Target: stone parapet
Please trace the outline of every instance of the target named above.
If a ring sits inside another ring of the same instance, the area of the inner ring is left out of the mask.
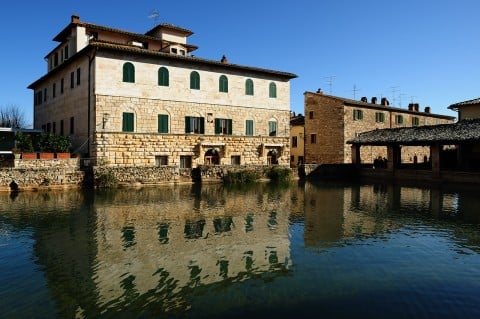
[[[37,168],[6,168],[0,169],[0,191],[32,190],[42,188],[57,188],[79,187],[84,183],[85,177],[85,172],[76,168],[60,167],[39,167]]]

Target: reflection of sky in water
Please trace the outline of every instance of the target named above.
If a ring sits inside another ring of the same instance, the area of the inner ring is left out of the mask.
[[[477,212],[479,201],[475,191],[453,192],[387,185],[337,186],[308,184],[301,186],[274,188],[263,184],[250,188],[227,188],[219,185],[181,186],[139,190],[122,190],[99,193],[80,192],[21,193],[14,199],[0,193],[5,208],[0,208],[0,284],[7,288],[1,293],[0,312],[21,317],[56,317],[159,317],[163,315],[198,318],[259,316],[278,317],[297,317],[315,313],[324,317],[387,318],[421,317],[428,318],[472,318],[480,316],[479,276],[480,272],[480,236]]]

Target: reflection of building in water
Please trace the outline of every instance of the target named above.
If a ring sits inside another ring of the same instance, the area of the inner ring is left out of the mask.
[[[369,236],[387,231],[400,226],[394,216],[388,215],[398,212],[405,212],[417,214],[431,214],[435,217],[457,211],[457,200],[455,196],[443,193],[439,190],[408,187],[403,187],[396,185],[350,185],[346,187],[324,186],[307,183],[305,187],[305,229],[304,238],[306,246],[328,246],[342,244],[344,240],[348,240],[360,236]]]
[[[133,293],[140,295],[155,291],[160,292],[168,288],[171,300],[164,300],[167,307],[176,307],[185,302],[181,296],[183,290],[201,285],[206,285],[223,281],[241,281],[261,273],[283,270],[290,265],[288,222],[290,197],[287,192],[269,191],[250,192],[230,194],[216,186],[209,186],[200,193],[185,197],[174,188],[166,188],[162,195],[165,200],[153,197],[159,194],[157,189],[150,200],[142,204],[137,202],[135,192],[119,192],[114,200],[107,203],[96,203],[97,229],[96,235],[97,249],[95,280],[99,297],[99,303],[104,305]]]

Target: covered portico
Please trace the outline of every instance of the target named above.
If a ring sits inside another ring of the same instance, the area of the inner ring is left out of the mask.
[[[379,129],[362,133],[347,143],[352,145],[352,163],[360,168],[360,174],[375,175],[398,178],[445,181],[475,182],[480,184],[480,119],[474,120],[465,120],[452,124],[411,127],[388,129]],[[387,147],[387,166],[383,169],[369,169],[362,165],[360,148],[367,145]],[[412,164],[406,165],[402,164],[401,151],[401,146],[428,146],[430,150],[430,157],[425,165]]]

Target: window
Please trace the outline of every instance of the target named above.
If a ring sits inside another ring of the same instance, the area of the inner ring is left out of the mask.
[[[74,86],[74,72],[71,72],[70,77],[70,88],[72,88],[73,90]]]
[[[69,58],[69,48],[67,44],[64,48],[64,58],[65,60]]]
[[[398,124],[403,124],[403,116],[401,115],[396,115],[395,118],[395,123]]]
[[[123,66],[123,82],[131,83],[135,83],[135,69],[133,64],[129,62],[126,62]]]
[[[311,144],[316,144],[317,139],[317,135],[315,134],[311,134],[310,139]]]
[[[60,135],[64,135],[64,122],[62,119],[60,122]]]
[[[165,244],[168,243],[169,239],[168,236],[169,224],[167,223],[161,223],[160,225],[159,223],[158,229],[159,241],[161,244]]]
[[[132,226],[126,226],[121,229],[122,234],[122,238],[123,244],[124,249],[134,246],[136,244],[135,239],[135,228]]]
[[[161,67],[158,71],[158,85],[161,86],[169,86],[169,71],[165,67]]]
[[[353,112],[353,120],[363,120],[363,110],[354,109]]]
[[[232,120],[230,119],[215,119],[215,134],[221,134],[232,135]]]
[[[219,79],[219,92],[229,93],[228,92],[228,79],[225,75],[221,75]]]
[[[240,165],[241,163],[241,157],[238,155],[232,155],[231,158],[231,165]]]
[[[194,71],[192,71],[190,75],[190,89],[200,90],[200,76],[198,72]]]
[[[253,120],[246,120],[246,128],[245,135],[249,136],[253,136],[254,132],[253,131]]]
[[[180,168],[191,168],[192,166],[191,156],[180,156]]]
[[[168,115],[160,114],[158,116],[158,133],[168,133],[169,131],[169,123],[168,119],[169,119]]]
[[[419,122],[419,118],[417,117],[412,117],[412,126],[418,126],[420,121]]]
[[[56,122],[52,122],[52,133],[55,134],[56,134]]]
[[[277,96],[276,84],[272,82],[269,85],[269,97],[272,98],[276,98]]]
[[[254,90],[253,81],[251,79],[247,79],[245,83],[245,94],[253,96],[254,94]]]
[[[133,132],[134,130],[134,113],[125,112],[123,113],[122,124],[122,131],[125,132]]]
[[[64,79],[62,78],[61,80],[60,93],[63,94],[64,92]]]
[[[290,157],[290,163],[294,163],[295,157],[296,156],[292,155]]]
[[[314,113],[315,112],[311,111],[309,113],[309,119],[313,119],[314,117]]]
[[[74,117],[71,117],[70,120],[70,134],[74,134]]]
[[[47,123],[46,127],[46,131],[47,133],[51,133],[51,123]]]
[[[202,220],[194,221],[187,221],[185,222],[184,233],[186,239],[195,239],[203,237],[203,231],[205,223],[205,219],[200,219]]]
[[[53,83],[52,88],[52,97],[55,98],[56,96],[56,83]]]
[[[47,101],[47,94],[48,90],[46,87],[44,90],[44,97],[43,95],[44,99],[44,102]]]
[[[58,57],[58,53],[57,51],[54,55],[54,64],[55,68],[57,66],[59,61]]]
[[[185,133],[189,133],[204,134],[204,118],[202,117],[187,117],[189,116],[185,117]]]
[[[158,166],[167,166],[168,164],[168,156],[166,155],[162,155],[158,156],[155,156],[155,165]]]
[[[81,77],[81,75],[80,68],[77,68],[77,78],[76,82],[77,86],[80,85]]]
[[[384,123],[385,121],[385,114],[382,112],[376,112],[375,115],[375,121],[378,123]]]
[[[277,122],[275,121],[269,121],[269,136],[277,136]]]
[[[41,94],[43,94],[41,90],[39,91],[38,91],[36,96],[37,100],[36,98],[36,103],[37,105],[41,105],[43,100],[43,95]]]
[[[297,140],[297,136],[292,136],[292,148],[296,148],[298,144]]]

